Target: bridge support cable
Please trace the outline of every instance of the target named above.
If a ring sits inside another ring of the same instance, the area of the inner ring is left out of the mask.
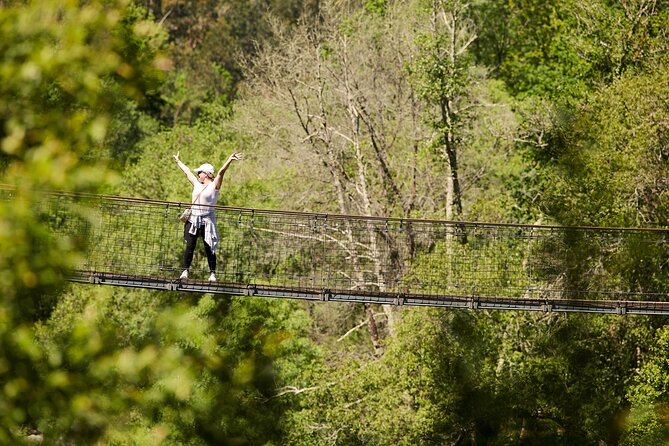
[[[67,237],[85,245],[84,256],[73,273],[71,281],[177,291],[352,302],[456,308],[659,315],[669,314],[668,262],[669,256],[669,229],[569,227],[415,220],[214,207],[220,235],[216,284],[207,282],[208,268],[200,240],[188,282],[178,281],[184,245],[182,224],[177,219],[185,203],[102,196],[47,193],[39,205],[41,217],[56,237]]]

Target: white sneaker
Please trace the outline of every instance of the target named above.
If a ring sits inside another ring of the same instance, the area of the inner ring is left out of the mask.
[[[212,272],[209,277],[208,280],[210,282],[216,282],[217,279],[216,278],[215,274]]]
[[[182,280],[187,280],[188,278],[188,270],[184,270],[181,274],[179,279]]]

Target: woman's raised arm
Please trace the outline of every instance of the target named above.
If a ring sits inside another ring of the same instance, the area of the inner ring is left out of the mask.
[[[243,154],[235,151],[228,159],[220,169],[217,174],[214,180],[216,189],[220,189],[222,182],[223,177],[226,171],[232,162],[237,160],[241,160]]]
[[[194,185],[196,181],[198,181],[197,177],[193,174],[191,170],[180,160],[180,152],[177,152],[173,157],[179,167],[185,174],[190,182]]]

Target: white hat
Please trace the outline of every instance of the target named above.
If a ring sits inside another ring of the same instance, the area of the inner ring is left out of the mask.
[[[200,172],[204,172],[208,174],[210,176],[214,176],[214,166],[208,163],[204,163],[196,169],[195,170],[195,171],[198,175]]]

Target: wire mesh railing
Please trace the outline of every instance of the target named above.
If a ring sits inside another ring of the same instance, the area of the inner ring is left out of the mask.
[[[217,285],[235,284],[241,287],[282,290],[288,298],[293,291],[322,295],[395,296],[406,302],[429,305],[432,299],[447,297],[470,302],[488,298],[553,302],[554,300],[664,302],[669,295],[669,231],[662,229],[638,229],[542,226],[418,220],[317,214],[222,207],[215,206],[219,235]],[[78,277],[137,277],[163,283],[178,283],[184,246],[182,225],[177,217],[188,204],[114,197],[50,193],[43,196],[40,212],[57,237],[87,238],[88,243],[83,259],[74,269]],[[191,283],[204,282],[208,269],[199,239],[198,252],[191,270]]]

